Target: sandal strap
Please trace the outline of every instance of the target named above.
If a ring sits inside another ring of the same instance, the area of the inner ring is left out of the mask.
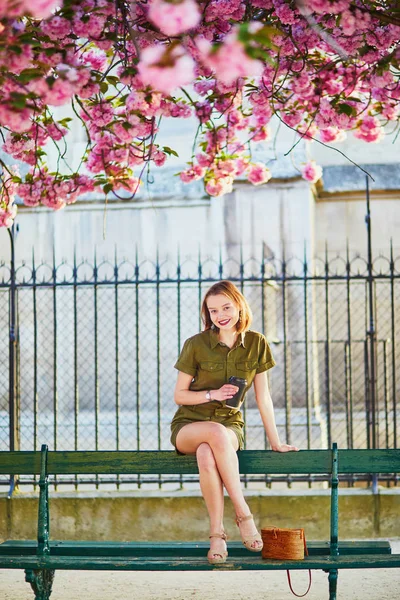
[[[236,515],[236,522],[239,527],[240,522],[246,521],[254,518],[253,517],[253,516],[250,512],[250,514],[244,517],[240,517]]]
[[[213,533],[209,535],[209,538],[219,538],[224,540],[225,541],[227,540],[227,536],[225,532],[221,533]]]

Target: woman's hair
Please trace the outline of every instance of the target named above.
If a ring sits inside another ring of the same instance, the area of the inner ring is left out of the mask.
[[[229,281],[225,280],[222,280],[211,287],[207,292],[203,300],[201,312],[202,320],[204,324],[204,329],[206,330],[210,329],[213,325],[207,305],[207,301],[210,296],[214,296],[219,294],[223,294],[233,302],[239,308],[240,314],[240,318],[236,326],[238,333],[248,330],[252,321],[252,313],[247,301],[243,295],[235,285]]]

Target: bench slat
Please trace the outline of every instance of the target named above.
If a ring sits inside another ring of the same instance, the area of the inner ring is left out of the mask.
[[[396,449],[381,449],[377,450],[338,450],[339,457],[338,459],[339,469],[339,473],[400,473],[400,450]]]
[[[49,474],[187,474],[198,474],[195,456],[180,456],[171,451],[68,451],[66,452],[48,452],[48,470]],[[247,450],[239,453],[240,471],[247,474],[326,474],[331,472],[331,450],[303,450],[299,452],[282,454],[270,451],[256,450]],[[400,450],[339,450],[339,473],[400,473]],[[0,452],[0,474],[40,474],[40,452]]]
[[[161,451],[126,452],[49,452],[48,459],[48,473],[61,474],[67,473],[88,474],[111,474],[115,473],[126,474],[134,473],[147,474],[197,474],[198,470],[196,461],[194,456],[179,456],[175,452]],[[281,473],[329,473],[331,469],[331,451],[325,450],[302,451],[298,453],[287,454],[281,454],[268,451],[251,450],[239,454],[240,470],[248,474]]]
[[[11,474],[26,475],[36,475],[40,474],[40,452],[28,451],[17,451],[13,452],[0,452],[0,474],[11,475]]]
[[[205,556],[209,548],[209,542],[103,542],[81,541],[50,541],[50,551],[52,556],[75,556],[88,555],[98,557],[103,556],[165,556],[183,555],[188,556]],[[390,543],[385,541],[356,541],[358,542],[346,541],[339,542],[339,551],[341,555],[366,554],[376,554],[391,555]],[[37,542],[33,540],[13,540],[0,544],[0,557],[6,555],[10,556],[14,555],[27,556],[36,554]],[[311,541],[307,543],[309,556],[324,555],[329,555],[329,541]],[[248,556],[248,552],[241,542],[228,542],[229,556],[233,557]]]
[[[153,558],[149,556],[137,558],[117,557],[112,558],[87,556],[71,557],[45,556],[41,557],[25,556],[0,556],[0,568],[19,569],[41,569],[82,570],[130,570],[153,571],[176,570],[184,571],[189,570],[282,570],[289,569],[293,570],[343,568],[347,569],[360,568],[400,568],[400,554],[387,556],[358,555],[333,557],[327,556],[307,557],[302,561],[271,561],[263,560],[258,556],[241,557],[236,560],[229,557],[227,562],[221,565],[210,565],[205,557],[177,557],[173,560],[169,557],[159,557]]]

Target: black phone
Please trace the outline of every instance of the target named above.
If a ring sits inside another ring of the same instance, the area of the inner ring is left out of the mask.
[[[239,389],[234,396],[226,401],[226,406],[234,408],[239,408],[243,400],[244,395],[247,384],[247,380],[239,377],[231,376],[228,381],[231,384],[239,387]]]

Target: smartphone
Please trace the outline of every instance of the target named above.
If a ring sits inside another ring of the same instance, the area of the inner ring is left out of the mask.
[[[239,389],[234,396],[226,401],[226,406],[234,408],[239,408],[242,402],[247,384],[247,380],[242,378],[234,377],[236,376],[231,376],[228,381],[231,384],[239,387]]]

